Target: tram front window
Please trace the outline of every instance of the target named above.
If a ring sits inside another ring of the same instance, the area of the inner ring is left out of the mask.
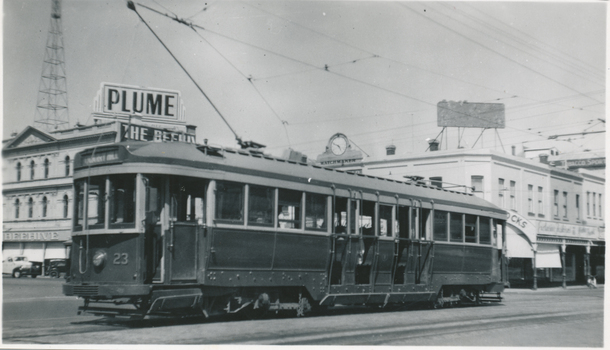
[[[135,224],[135,175],[117,175],[115,176],[110,176],[110,194],[109,198],[110,202],[110,228],[117,227],[133,227]]]
[[[88,208],[87,223],[89,229],[95,229],[104,228],[105,220],[105,206],[106,184],[105,177],[96,177],[91,179],[88,185]]]

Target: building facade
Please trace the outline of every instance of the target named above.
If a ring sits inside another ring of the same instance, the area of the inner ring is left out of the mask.
[[[580,169],[573,171],[550,166],[546,157],[531,159],[484,149],[437,150],[418,154],[395,155],[395,147],[389,145],[387,155],[378,159],[368,159],[353,163],[334,166],[343,170],[399,180],[409,179],[457,191],[470,191],[508,211],[507,232],[507,255],[509,259],[509,281],[515,286],[561,285],[586,283],[588,275],[595,275],[599,282],[604,280],[605,243],[604,193],[605,177],[603,171],[591,171]]]

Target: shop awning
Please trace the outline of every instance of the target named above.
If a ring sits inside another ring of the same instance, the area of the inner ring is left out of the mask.
[[[536,258],[536,268],[561,268],[560,249],[559,245],[538,244]]]
[[[507,257],[512,258],[533,258],[534,256],[532,248],[528,238],[519,231],[512,227],[507,224],[506,229],[507,236],[506,234]]]

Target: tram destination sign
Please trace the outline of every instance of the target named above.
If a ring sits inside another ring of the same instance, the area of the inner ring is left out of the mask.
[[[142,125],[136,125],[121,123],[121,141],[132,140],[154,142],[176,142],[195,143],[195,135],[150,127]]]

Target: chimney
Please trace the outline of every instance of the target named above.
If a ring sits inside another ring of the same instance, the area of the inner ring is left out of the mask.
[[[539,157],[540,163],[547,164],[549,163],[548,159],[549,155],[545,153],[541,153],[543,154],[539,154]]]
[[[435,139],[430,139],[429,141],[428,139],[429,147],[430,151],[438,151],[439,149],[439,142]]]
[[[515,156],[516,154],[516,146],[514,145],[512,146],[511,147],[512,155]]]
[[[395,155],[396,147],[395,145],[391,144],[387,146],[386,147],[386,155],[390,156],[391,155]]]

